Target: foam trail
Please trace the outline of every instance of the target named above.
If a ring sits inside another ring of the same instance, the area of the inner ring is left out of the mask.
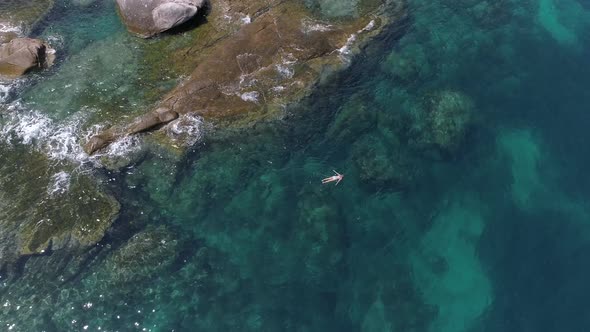
[[[166,128],[166,132],[168,136],[175,140],[180,141],[189,146],[194,144],[201,139],[203,134],[202,131],[203,122],[202,118],[194,114],[182,114],[178,120],[171,122]]]
[[[22,35],[22,28],[17,26],[11,25],[6,22],[0,22],[0,33],[13,33],[17,35]]]
[[[124,155],[133,151],[139,149],[139,142],[137,137],[125,137],[112,143],[104,153],[90,156],[83,150],[81,143],[84,139],[97,133],[102,127],[94,126],[84,132],[82,128],[85,119],[80,116],[75,116],[66,122],[58,122],[37,111],[26,111],[18,104],[12,104],[3,118],[0,128],[0,140],[8,144],[21,144],[30,145],[39,151],[46,154],[49,159],[57,161],[70,161],[81,165],[90,163],[97,167],[100,163],[99,158],[106,155],[115,157]]]
[[[88,160],[88,156],[83,150],[79,142],[78,132],[82,123],[81,118],[76,118],[64,123],[57,123],[52,119],[45,115],[35,111],[24,111],[13,105],[7,115],[3,124],[0,128],[0,139],[9,144],[16,144],[18,143],[32,146],[44,153],[52,160],[67,160],[81,162]]]
[[[1,104],[7,101],[10,94],[11,89],[11,85],[9,84],[1,83],[0,81],[0,104]]]
[[[70,174],[64,171],[60,171],[52,176],[52,185],[48,188],[47,192],[50,197],[64,193],[68,191],[70,186]]]
[[[242,100],[256,103],[258,102],[259,94],[260,93],[256,91],[252,91],[250,92],[242,93],[240,96]]]
[[[103,153],[96,154],[93,158],[98,157],[104,156],[115,157],[122,157],[137,151],[141,148],[140,141],[137,135],[131,136],[125,136],[118,139],[109,145]]]
[[[24,81],[23,79],[15,79],[15,80],[3,82],[4,81],[0,81],[0,105],[3,104],[7,104],[10,100],[11,98],[14,94],[14,90],[19,88],[19,87],[23,85]]]
[[[373,30],[375,26],[375,20],[371,20],[363,29],[357,31],[357,33],[351,34],[347,40],[344,46],[343,46],[337,50],[340,55],[341,60],[345,63],[350,63],[353,53],[352,47],[357,39],[358,34],[359,34]]]

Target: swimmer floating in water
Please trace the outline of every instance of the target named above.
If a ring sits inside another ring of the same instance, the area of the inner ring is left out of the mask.
[[[326,183],[337,181],[336,184],[337,185],[343,179],[344,175],[340,174],[334,170],[333,171],[336,175],[326,178],[325,177],[322,181],[322,184],[328,184]]]

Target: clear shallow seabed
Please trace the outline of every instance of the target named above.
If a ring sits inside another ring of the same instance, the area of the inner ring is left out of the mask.
[[[2,118],[0,153],[13,156],[0,160],[3,171],[33,148],[51,155],[57,172],[96,172],[121,203],[121,215],[97,248],[79,257],[34,256],[21,265],[19,273],[0,278],[0,328],[16,331],[425,331],[440,332],[485,331],[590,331],[590,269],[586,261],[590,251],[590,147],[587,143],[590,100],[590,2],[583,0],[408,0],[408,20],[387,30],[352,61],[350,67],[317,89],[310,97],[287,111],[283,120],[239,132],[215,128],[209,131],[182,157],[153,145],[136,163],[117,171],[96,170],[77,142],[96,124],[113,121],[108,106],[135,115],[175,84],[175,79],[149,80],[149,71],[138,59],[136,51],[159,41],[139,41],[125,33],[110,1],[97,1],[86,6],[62,3],[34,33],[53,42],[65,56],[55,68],[1,89],[0,100],[13,110]],[[405,122],[433,91],[456,91],[468,97],[474,105],[474,121],[459,149],[448,155],[427,154],[410,148],[411,132]],[[351,15],[357,1],[308,1],[324,14]],[[320,180],[335,169],[346,175],[339,186],[320,186]],[[117,145],[111,153],[134,153],[147,147],[139,141]]]

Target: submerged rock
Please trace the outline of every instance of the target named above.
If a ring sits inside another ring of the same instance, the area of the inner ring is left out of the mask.
[[[171,265],[179,254],[179,243],[178,236],[163,226],[156,228],[148,228],[136,234],[108,257],[102,266],[103,269],[97,272],[105,275],[97,279],[111,283],[113,284],[108,286],[120,287],[122,284],[135,282],[144,279],[151,278],[164,270]]]
[[[378,188],[384,188],[388,187],[398,189],[405,188],[412,185],[420,172],[420,170],[410,153],[403,148],[399,141],[386,142],[382,139],[372,136],[364,136],[355,143],[352,147],[351,161],[359,169],[359,177],[364,183],[369,184]]]
[[[443,90],[431,94],[425,97],[423,101],[422,106],[415,114],[415,124],[410,133],[412,146],[422,150],[434,149],[440,153],[447,154],[455,152],[462,142],[469,127],[472,123],[473,117],[473,101],[466,95],[459,92],[448,90]]]
[[[177,26],[191,19],[204,5],[205,0],[117,0],[119,11],[124,22],[130,31],[142,37],[149,37]]]
[[[80,174],[62,165],[58,167],[40,152],[31,151],[24,146],[15,145],[9,148],[0,144],[0,209],[0,265],[13,263],[22,256],[44,253],[55,250],[77,250],[90,247],[100,241],[118,214],[119,204],[113,197],[106,193],[91,175]]]
[[[9,42],[0,46],[0,77],[14,78],[23,75],[29,71],[36,68],[43,68],[49,66],[53,63],[55,51],[42,41],[38,39],[24,38],[15,38]]]

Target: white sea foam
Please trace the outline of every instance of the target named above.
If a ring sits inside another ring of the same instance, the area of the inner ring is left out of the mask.
[[[242,24],[249,24],[251,23],[251,19],[250,15],[246,15],[245,17],[241,18],[241,20],[240,20]]]
[[[124,136],[116,140],[109,145],[104,151],[93,156],[94,157],[108,156],[111,157],[122,157],[128,155],[141,149],[140,139],[136,134],[131,136]]]
[[[203,133],[202,131],[203,127],[203,119],[195,114],[188,113],[190,114],[183,114],[176,120],[167,125],[165,129],[168,136],[177,141],[181,141],[185,145],[189,146],[194,144],[199,141],[202,137]]]
[[[10,98],[14,93],[14,91],[18,89],[24,85],[27,79],[23,78],[18,78],[10,81],[0,81],[0,105],[9,103],[11,98]]]
[[[282,77],[287,78],[292,78],[294,74],[294,70],[291,67],[284,64],[277,64],[276,67],[277,71]]]
[[[6,22],[0,22],[0,33],[14,33],[18,35],[21,35],[22,33],[22,28],[17,26],[12,25]]]
[[[104,155],[119,156],[127,154],[139,148],[138,137],[124,137],[112,143],[104,152],[90,156],[83,150],[81,143],[101,130],[101,126],[94,126],[87,130],[83,130],[84,118],[76,116],[67,121],[57,121],[37,111],[25,110],[17,103],[13,103],[4,115],[0,124],[0,140],[8,144],[23,144],[33,146],[36,150],[46,154],[52,160],[58,161],[67,160],[81,165],[86,164],[99,165],[99,158]]]
[[[372,20],[361,30],[359,31],[363,32],[367,32],[373,30],[375,26],[375,22],[376,21]]]
[[[60,171],[52,176],[51,179],[52,183],[47,190],[48,195],[51,197],[62,194],[68,191],[70,186],[70,179],[71,175],[64,171]]]
[[[346,42],[344,46],[341,47],[338,51],[343,62],[347,63],[350,62],[352,54],[352,49],[351,49],[353,44],[356,40],[357,36],[357,34],[354,34],[350,35]]]
[[[340,55],[341,60],[346,63],[350,63],[353,54],[352,49],[353,45],[357,39],[358,34],[371,31],[375,28],[375,21],[371,20],[363,29],[357,31],[357,33],[351,34],[347,40],[344,46],[337,50]]]
[[[12,85],[8,83],[6,83],[0,82],[0,104],[5,103],[8,99],[10,95],[11,89],[12,91]]]
[[[81,162],[87,160],[88,156],[83,150],[79,143],[79,138],[77,134],[81,123],[81,119],[76,119],[63,123],[58,123],[45,115],[35,111],[25,111],[21,109],[16,109],[13,104],[9,110],[4,122],[0,127],[0,139],[7,143],[12,144],[19,143],[33,146],[38,150],[46,153],[49,158],[53,160],[69,160]]]
[[[50,51],[53,55],[56,51],[56,49],[64,49],[65,39],[62,35],[56,34],[53,35],[49,35],[49,36],[45,38],[46,42],[50,45],[52,49]]]
[[[275,66],[278,73],[284,78],[290,79],[294,76],[294,72],[293,65],[297,63],[297,59],[292,53],[288,53],[283,55],[282,56],[281,63]]]
[[[259,95],[260,95],[258,91],[252,91],[250,92],[242,93],[240,96],[242,100],[252,102],[257,103],[259,99]]]
[[[329,31],[333,29],[332,25],[326,24],[307,18],[302,20],[301,24],[302,28],[301,27],[302,32],[307,33],[318,31],[321,32]]]

